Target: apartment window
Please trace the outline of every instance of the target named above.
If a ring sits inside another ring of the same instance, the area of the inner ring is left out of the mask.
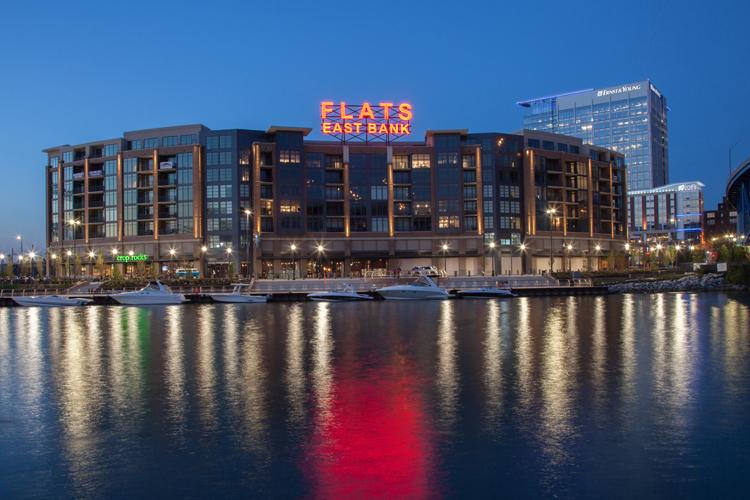
[[[412,168],[416,169],[425,168],[430,168],[430,154],[412,154]]]
[[[539,148],[540,146],[540,141],[537,139],[531,139],[531,138],[527,140],[527,143],[528,147],[533,148]]]
[[[149,149],[158,148],[159,142],[158,138],[148,138],[144,140],[144,149]]]
[[[570,152],[574,154],[580,154],[580,150],[579,146],[571,145],[570,148]]]
[[[493,200],[483,200],[483,212],[486,214],[492,214],[494,210]]]
[[[104,147],[104,156],[114,156],[118,153],[120,149],[120,145],[118,144],[106,144]]]
[[[463,191],[463,197],[466,199],[473,199],[477,198],[477,193],[476,186],[464,186]]]
[[[563,143],[558,143],[557,145],[558,151],[564,152],[568,152],[568,145]]]
[[[180,145],[190,145],[194,144],[198,142],[198,139],[197,134],[188,134],[184,135],[180,135]]]
[[[519,198],[520,196],[520,190],[519,186],[510,186],[510,197],[513,198]]]
[[[438,221],[438,226],[440,229],[444,229],[459,228],[459,216],[439,216]]]
[[[393,168],[396,169],[401,169],[401,170],[409,168],[409,157],[406,155],[398,155],[393,157]]]
[[[279,162],[288,164],[290,163],[299,164],[301,161],[301,155],[300,151],[296,150],[281,150],[279,154]]]
[[[128,150],[138,150],[143,149],[143,142],[140,140],[133,140],[127,142],[127,146]]]
[[[397,200],[407,200],[410,198],[409,195],[409,188],[407,187],[395,187],[393,188],[394,194],[394,199]]]
[[[388,200],[388,195],[387,186],[371,186],[371,200]]]
[[[295,214],[301,212],[300,207],[300,202],[297,200],[282,200],[280,203],[280,212],[287,214]]]
[[[543,141],[542,144],[542,148],[546,150],[554,151],[555,149],[555,143],[551,141]]]
[[[494,217],[490,216],[486,217],[484,217],[483,220],[484,230],[494,230]]]
[[[211,152],[207,153],[206,158],[206,166],[224,165],[228,165],[232,163],[232,154],[231,150],[226,152]]]
[[[166,147],[170,147],[177,146],[178,144],[178,137],[176,136],[164,136],[162,139],[162,146]]]
[[[372,232],[388,232],[388,218],[372,217]]]
[[[73,161],[73,151],[67,151],[63,153],[63,162],[68,163]]]
[[[483,188],[483,197],[486,198],[492,198],[493,196],[493,186],[491,185],[484,185]]]
[[[477,228],[477,217],[475,216],[466,216],[468,217],[464,217],[464,229],[467,230],[476,230]]]

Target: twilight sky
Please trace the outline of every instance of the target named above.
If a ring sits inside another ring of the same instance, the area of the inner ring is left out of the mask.
[[[747,29],[750,4],[739,0],[590,2],[539,1],[513,2],[322,2],[177,1],[71,2],[37,1],[7,2],[0,11],[0,216],[0,251],[8,252],[21,232],[26,246],[44,247],[44,147],[120,136],[126,130],[200,122],[211,128],[266,128],[272,124],[318,127],[318,103],[323,100],[408,100],[414,105],[414,138],[421,138],[425,129],[468,128],[473,131],[512,131],[521,128],[523,113],[516,100],[585,88],[608,86],[651,78],[669,102],[670,181],[701,180],[706,184],[707,207],[715,205],[723,193],[728,170],[728,149],[734,143],[733,165],[750,155],[750,35]]]

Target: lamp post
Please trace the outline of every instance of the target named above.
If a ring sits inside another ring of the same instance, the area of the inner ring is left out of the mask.
[[[490,241],[489,245],[491,252],[492,258],[491,256],[492,264],[492,276],[495,276],[495,249],[496,245],[494,241]]]
[[[93,260],[96,256],[95,252],[92,250],[90,250],[88,254],[89,260],[89,264],[92,268],[90,274],[91,275],[93,276]]]
[[[30,264],[30,275],[33,279],[34,273],[34,266],[36,254],[32,249],[28,254],[28,256]]]
[[[51,253],[50,257],[54,264],[56,263],[57,255],[56,253]],[[55,268],[54,276],[55,278],[59,278],[57,275],[57,270],[56,266],[54,266]],[[48,277],[53,273],[50,273],[50,269],[47,269],[47,275]],[[48,264],[49,266],[49,261]]]
[[[72,228],[73,234],[74,248],[73,252],[77,259],[77,227],[81,224],[80,220],[73,218],[68,221],[68,223]],[[74,272],[74,278],[78,279],[77,278],[79,269],[78,271],[77,267]],[[75,265],[75,258],[74,262]]]
[[[170,256],[170,271],[174,272],[174,259],[176,254],[176,250],[174,248],[170,248],[168,252]]]
[[[0,253],[0,268],[5,259],[6,259],[6,255],[4,253]],[[8,265],[6,262],[6,266]]]
[[[297,249],[297,245],[293,243],[290,246],[290,250],[292,255],[293,273],[293,280],[297,279],[296,278],[296,259],[295,254]]]
[[[320,275],[321,267],[321,259],[322,255],[325,250],[325,247],[320,243],[318,243],[316,247],[316,272],[319,276]]]
[[[573,248],[572,244],[568,243],[565,247],[567,251],[568,269],[569,274],[572,270],[571,257],[571,252]]]
[[[229,272],[228,272],[231,265],[232,253],[232,248],[227,246],[226,251],[228,261],[227,274],[229,274]]]
[[[552,237],[552,222],[557,211],[555,207],[550,207],[544,212],[548,215],[550,224],[549,231],[549,249],[550,253],[549,260],[550,273],[554,272],[553,271],[553,260]]]
[[[16,236],[16,241],[17,239],[20,243],[20,250],[19,255],[23,255],[23,238],[20,234]]]
[[[449,247],[447,243],[443,243],[441,247],[442,252],[444,260],[444,270],[446,278],[448,276],[447,269],[447,253],[449,249]]]
[[[244,213],[246,217],[246,260],[247,258],[245,278],[250,277],[251,255],[251,247],[254,243],[251,239],[250,235],[251,229],[251,218],[253,214],[252,210],[248,209],[244,209]]]
[[[519,255],[521,259],[521,268],[522,274],[526,274],[526,270],[524,264],[524,256],[527,246],[525,243],[521,243],[518,248],[519,248]]]
[[[112,258],[111,277],[114,278],[116,261],[118,250],[117,248],[112,248],[111,250]]]
[[[201,274],[204,279],[205,279],[207,274],[206,263],[206,254],[208,250],[207,246],[206,245],[202,245],[200,249],[201,254]]]

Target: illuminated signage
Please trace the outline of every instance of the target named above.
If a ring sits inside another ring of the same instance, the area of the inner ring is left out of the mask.
[[[149,256],[145,254],[136,254],[132,255],[117,255],[114,259],[118,262],[131,262],[148,261]]]
[[[596,95],[599,97],[606,96],[628,92],[632,92],[641,90],[641,84],[637,84],[633,85],[625,85],[618,87],[608,89],[598,90]]]
[[[406,103],[380,102],[376,104],[365,102],[361,104],[349,104],[343,101],[336,103],[332,101],[324,101],[320,103],[321,129],[323,134],[335,137],[343,142],[354,140],[368,142],[374,141],[389,142],[396,140],[411,133],[411,121],[413,117],[412,104]]]

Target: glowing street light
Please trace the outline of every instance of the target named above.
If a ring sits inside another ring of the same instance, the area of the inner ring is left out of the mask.
[[[491,252],[492,271],[492,275],[495,276],[495,250],[496,244],[493,240],[489,244],[489,245]]]

